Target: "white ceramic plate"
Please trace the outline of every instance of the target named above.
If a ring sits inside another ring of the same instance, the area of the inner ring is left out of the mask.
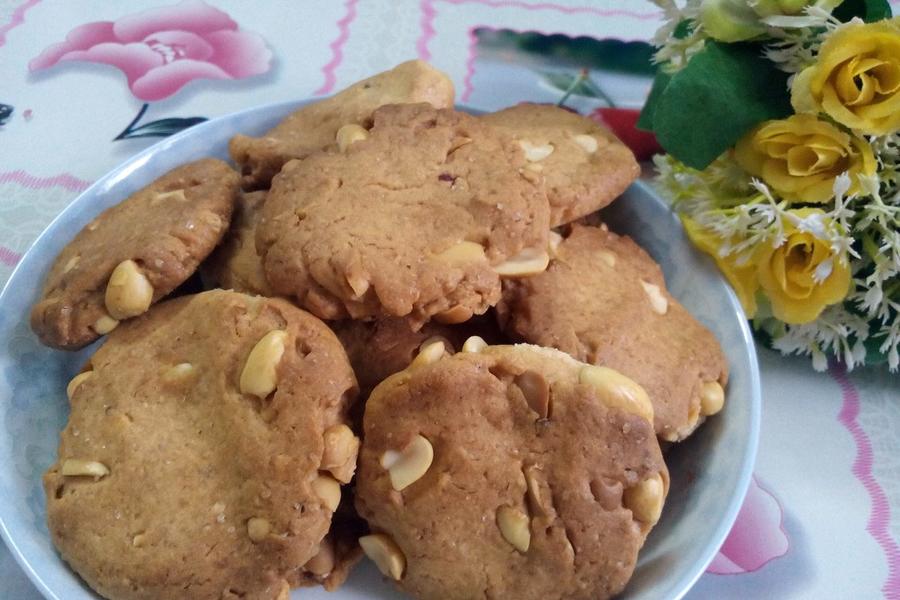
[[[49,599],[84,600],[97,598],[60,559],[49,540],[40,475],[55,459],[59,432],[68,418],[65,386],[94,348],[75,353],[56,352],[40,345],[27,324],[30,307],[38,296],[45,275],[60,249],[93,217],[176,166],[209,155],[227,158],[227,141],[236,133],[259,135],[302,103],[292,102],[254,108],[201,124],[164,140],[142,152],[92,185],[57,217],[25,255],[0,295],[0,413],[0,534],[37,588]],[[678,220],[647,186],[637,182],[605,213],[612,230],[631,235],[661,263],[672,294],[715,333],[729,356],[731,372],[725,409],[688,440],[666,454],[671,474],[671,489],[662,519],[647,541],[632,580],[622,597],[631,600],[673,600],[682,597],[710,563],[734,522],[750,480],[757,447],[760,416],[760,390],[758,368],[752,338],[737,299],[711,261],[690,247]],[[356,569],[346,585],[335,595],[316,588],[302,590],[303,599],[393,598],[401,595],[367,563]]]

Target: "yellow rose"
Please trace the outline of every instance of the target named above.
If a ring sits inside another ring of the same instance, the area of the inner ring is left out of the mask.
[[[778,248],[769,246],[760,251],[757,261],[757,269],[759,284],[770,300],[774,316],[780,320],[790,324],[808,323],[816,319],[827,306],[843,300],[850,290],[851,278],[850,268],[846,256],[833,256],[829,243],[806,231],[800,231],[796,225],[785,220],[785,241]],[[801,220],[812,220],[825,213],[818,209],[798,209],[790,214]]]
[[[748,318],[754,317],[757,310],[756,295],[759,285],[754,262],[750,261],[745,264],[738,264],[736,256],[731,255],[724,257],[719,256],[719,251],[723,244],[723,239],[719,237],[713,232],[703,228],[695,221],[689,217],[681,215],[681,219],[689,238],[700,249],[714,258],[717,265],[724,275],[735,292]]]
[[[735,147],[734,158],[750,174],[758,177],[787,200],[814,203],[825,202],[832,198],[834,179],[847,171],[851,178],[850,194],[859,191],[858,175],[874,175],[877,165],[872,149],[864,140],[846,133],[830,123],[809,114],[798,114],[785,119],[764,122],[741,139]]]
[[[824,112],[839,123],[866,135],[883,135],[897,131],[900,126],[900,17],[868,24],[852,23],[842,27],[828,37],[821,47],[816,64],[800,72],[792,82],[792,104],[797,112]]]

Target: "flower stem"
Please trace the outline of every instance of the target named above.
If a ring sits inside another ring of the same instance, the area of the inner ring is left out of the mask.
[[[602,88],[591,80],[587,69],[582,69],[579,74],[566,89],[561,99],[557,102],[556,106],[562,107],[567,99],[572,95],[579,86],[584,85],[587,92],[600,99],[610,108],[617,108],[611,97],[608,96]]]
[[[149,103],[144,103],[140,110],[131,122],[126,126],[124,130],[117,135],[113,140],[114,141],[125,139],[131,133],[133,128],[140,120],[149,108]]]
[[[617,106],[610,96],[598,85],[595,84],[591,81],[594,92],[604,100],[607,104],[609,108],[617,108]]]
[[[575,89],[583,82],[587,79],[588,73],[587,69],[582,69],[579,75],[572,82],[565,91],[564,94],[557,103],[555,106],[562,107],[567,99],[571,96]]]

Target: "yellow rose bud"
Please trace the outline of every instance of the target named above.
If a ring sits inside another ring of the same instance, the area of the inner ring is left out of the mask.
[[[750,3],[756,13],[763,17],[783,15],[797,15],[803,13],[807,7],[813,6],[831,11],[843,1],[841,0],[757,0]]]
[[[858,175],[874,175],[877,165],[873,152],[865,140],[846,133],[835,126],[812,115],[800,114],[785,119],[764,122],[740,140],[735,147],[734,158],[748,173],[761,179],[786,200],[813,203],[826,202],[832,198],[835,178],[846,171],[851,177],[850,194],[858,192],[860,187]]]
[[[851,23],[842,27],[829,36],[821,47],[816,63],[798,74],[791,85],[792,104],[798,112],[824,112],[839,123],[865,135],[883,135],[900,130],[900,17],[868,24]]]
[[[850,267],[846,256],[833,256],[829,243],[806,231],[800,231],[795,224],[785,221],[785,242],[776,248],[769,246],[761,251],[757,264],[759,284],[770,300],[774,317],[789,324],[802,324],[816,320],[826,306],[842,301],[850,291],[851,278]],[[792,212],[797,219],[815,219],[818,214],[824,220],[824,212],[818,209],[800,209]]]
[[[760,21],[759,16],[749,4],[747,0],[702,0],[699,9],[699,19],[705,31],[714,39],[726,42],[735,42],[751,39],[765,33],[765,27]]]
[[[805,7],[811,3],[807,0],[759,0],[751,6],[760,16],[785,15],[794,15],[802,12]]]
[[[714,258],[717,265],[724,275],[735,292],[748,318],[753,318],[757,312],[756,293],[759,287],[755,264],[752,260],[744,264],[738,264],[737,256],[733,255],[722,257],[719,252],[724,243],[723,239],[710,230],[705,229],[690,217],[680,216],[689,238],[701,250]]]

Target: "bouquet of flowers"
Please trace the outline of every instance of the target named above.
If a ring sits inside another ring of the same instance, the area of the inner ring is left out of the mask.
[[[886,362],[892,373],[900,367],[900,57],[900,18],[893,19],[888,0],[653,0],[665,11],[666,21],[654,40],[659,71],[638,125],[654,133],[667,154],[656,156],[657,182],[681,218],[694,245],[711,255],[733,286],[757,332],[783,354],[809,354],[816,369],[825,369],[830,354],[848,367]]]

